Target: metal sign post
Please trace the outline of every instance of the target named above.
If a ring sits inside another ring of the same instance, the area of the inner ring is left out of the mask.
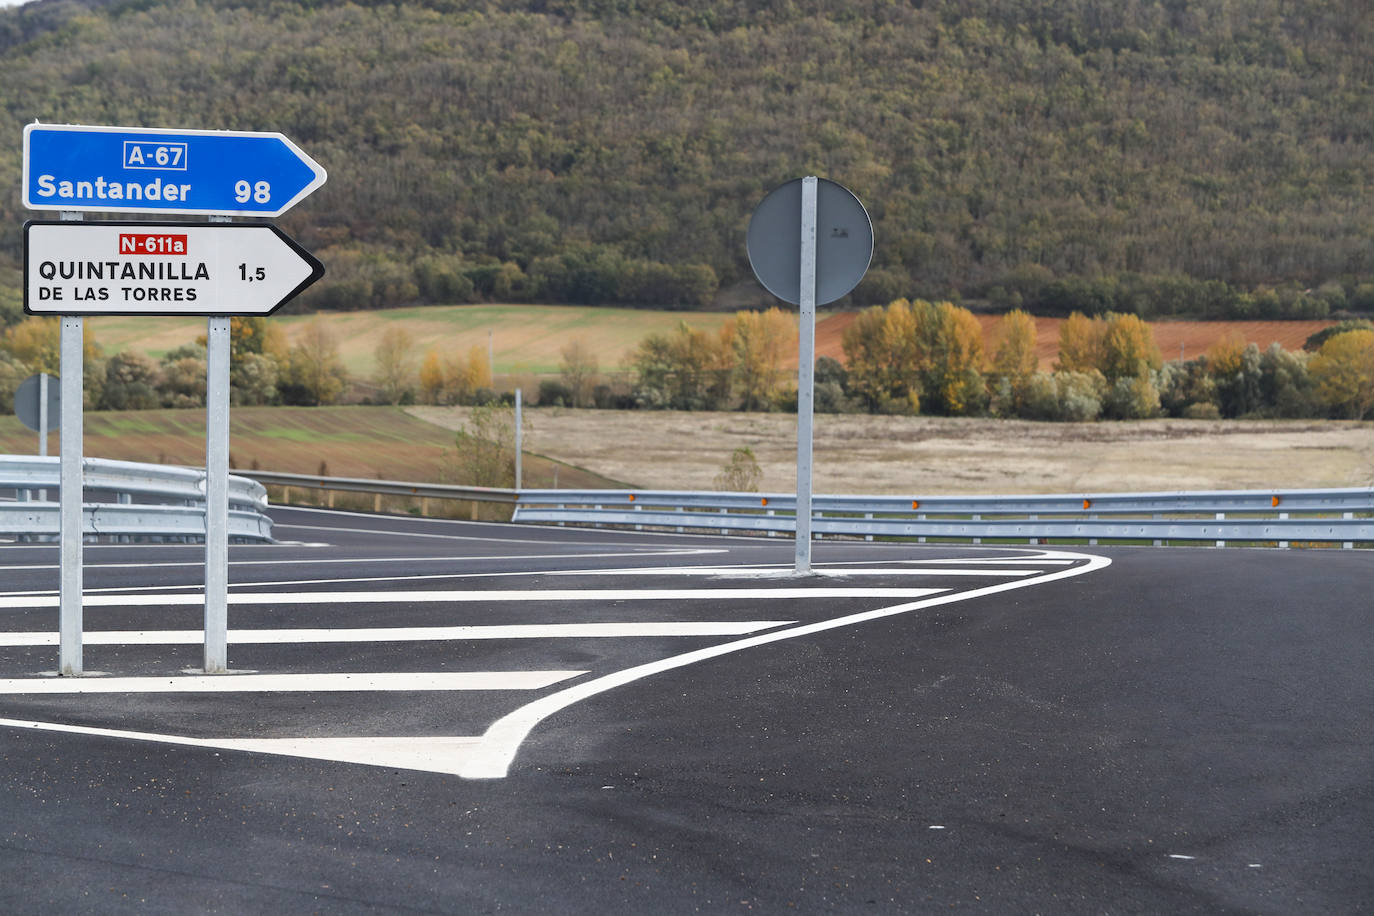
[[[800,307],[798,394],[798,424],[795,574],[802,575],[811,570],[815,315],[816,307],[839,299],[855,287],[868,268],[873,249],[873,231],[868,215],[856,197],[842,186],[828,180],[808,177],[791,181],[773,190],[754,210],[747,232],[747,248],[751,266],[762,285],[775,296]]]
[[[152,214],[202,214],[225,224],[234,215],[269,217],[281,215],[326,182],[326,171],[281,134],[34,124],[23,129],[23,204],[30,209],[63,211],[60,222],[33,221],[24,226],[24,308],[27,314],[61,315],[61,562],[59,671],[66,675],[82,674],[82,343],[84,314],[207,316],[205,671],[211,673],[227,671],[229,315],[267,315],[323,276],[323,265],[274,226],[136,222],[81,223],[81,210]]]
[[[227,669],[228,512],[228,495],[230,318],[210,316],[207,320],[207,366],[206,437],[204,665],[205,674],[224,673]]]
[[[84,515],[83,446],[84,319],[79,316],[62,316],[60,333],[60,467],[59,524],[60,554],[59,611],[59,675],[76,676],[83,674],[83,559]],[[78,222],[84,217],[80,212],[63,212],[61,216],[64,221]]]
[[[39,457],[46,457],[48,453],[48,429],[49,419],[48,412],[49,378],[46,372],[41,372],[39,376]]]
[[[810,573],[811,553],[814,360],[816,293],[816,258],[817,178],[807,176],[802,183],[799,285],[799,343],[798,432],[796,482],[795,574],[800,575]]]
[[[522,409],[522,388],[517,384],[514,394],[514,486],[517,491],[522,487],[522,450],[523,446]]]

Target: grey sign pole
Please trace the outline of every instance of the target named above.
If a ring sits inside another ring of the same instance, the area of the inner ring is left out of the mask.
[[[749,224],[746,241],[750,264],[761,284],[780,299],[800,306],[799,342],[796,537],[796,575],[809,573],[811,559],[815,336],[815,309],[843,297],[859,283],[868,267],[873,251],[873,227],[863,206],[854,195],[838,183],[812,176],[788,182],[774,189],[757,205]]]
[[[48,426],[49,422],[48,409],[48,398],[49,378],[46,372],[39,372],[39,457],[46,457],[48,453]]]
[[[80,676],[83,672],[83,517],[83,358],[84,318],[65,314],[61,319],[60,342],[60,524],[59,654],[58,671],[62,676]],[[62,221],[82,221],[83,213],[62,211]]]
[[[227,668],[228,514],[228,480],[231,320],[226,316],[211,316],[207,320],[206,460],[204,635],[204,669],[207,674],[225,673]],[[230,222],[230,217],[210,217],[211,222]]]
[[[810,573],[811,558],[813,431],[813,393],[816,301],[817,181],[816,177],[807,177],[802,180],[799,297],[800,318],[796,492],[795,575]]]
[[[522,417],[522,390],[518,384],[515,389],[514,412],[514,484],[516,491],[522,487],[522,456],[523,440]]]
[[[229,396],[230,319],[226,317],[210,317],[207,321],[206,492],[204,667],[206,674],[227,672],[228,510]]]

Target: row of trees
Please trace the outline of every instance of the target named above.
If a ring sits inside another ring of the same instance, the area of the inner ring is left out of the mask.
[[[350,381],[339,356],[337,342],[322,320],[313,320],[303,331],[295,344],[289,346],[279,326],[262,317],[238,317],[231,319],[231,402],[237,406],[277,404],[316,405],[334,403]],[[84,333],[83,385],[85,406],[90,409],[121,410],[204,406],[206,395],[206,351],[204,338],[169,351],[158,360],[130,350],[107,356],[89,328]],[[14,391],[27,376],[40,372],[60,374],[60,327],[57,319],[32,317],[0,332],[0,412],[12,412]]]
[[[1058,357],[1051,372],[1040,370],[1034,318],[1018,309],[1004,315],[987,342],[973,313],[952,304],[902,299],[861,312],[843,335],[845,362],[823,357],[816,363],[815,405],[819,411],[1012,417],[1039,420],[1081,421],[1169,416],[1193,418],[1306,417],[1365,418],[1374,408],[1374,325],[1360,320],[1337,325],[1309,339],[1308,349],[1292,353],[1275,344],[1264,350],[1236,335],[1222,339],[1195,360],[1164,362],[1149,325],[1131,313],[1089,317],[1076,311],[1061,325]],[[674,333],[645,337],[634,358],[631,404],[645,408],[712,409],[795,409],[796,391],[783,371],[794,339],[790,317],[774,312],[740,314],[715,337],[682,324]]]
[[[1193,360],[1164,362],[1149,325],[1132,314],[1072,315],[1061,324],[1057,359],[1050,373],[1040,370],[1034,318],[1022,310],[1006,313],[985,342],[982,326],[970,311],[949,303],[902,299],[861,312],[843,333],[844,362],[822,357],[816,365],[815,405],[818,411],[1010,417],[1076,421],[1174,416],[1191,418],[1306,417],[1366,418],[1374,409],[1374,323],[1346,321],[1312,336],[1302,351],[1290,352],[1275,344],[1264,350],[1236,335],[1218,341]],[[796,341],[795,317],[776,309],[738,312],[712,333],[681,323],[671,332],[651,334],[642,339],[619,378],[606,378],[587,340],[574,339],[563,348],[559,378],[543,380],[533,404],[681,410],[795,410],[797,394],[791,371]],[[336,403],[349,389],[383,403],[484,404],[497,401],[486,349],[474,346],[466,354],[428,350],[417,369],[414,338],[402,326],[384,330],[374,348],[374,374],[367,380],[349,379],[332,332],[321,319],[306,324],[290,346],[279,326],[261,318],[234,318],[231,325],[231,390],[234,405]],[[89,331],[85,343],[85,400],[90,409],[127,410],[204,405],[206,361],[203,339],[172,350],[156,361],[130,350],[107,357]],[[58,373],[59,329],[55,319],[30,318],[0,333],[0,409],[9,411],[18,384],[32,372]]]
[[[1046,420],[1138,419],[1159,416],[1207,418],[1328,416],[1361,419],[1374,407],[1374,326],[1360,320],[1333,327],[1309,340],[1310,351],[1288,352],[1276,343],[1265,350],[1235,334],[1213,344],[1201,358],[1164,363],[1150,326],[1133,313],[1089,317],[1076,311],[1061,325],[1058,356],[1053,372],[1040,372],[1033,317],[1020,310],[1010,312],[999,321],[990,350],[985,348],[980,325],[970,313],[950,304],[901,300],[863,312],[842,339],[848,365],[829,368],[831,382],[866,409],[878,412],[920,412],[944,415],[989,415]]]

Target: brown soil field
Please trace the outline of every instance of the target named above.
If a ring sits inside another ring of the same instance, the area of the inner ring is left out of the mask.
[[[1374,423],[1327,421],[1200,421],[1162,420],[1127,423],[1058,424],[954,418],[817,415],[813,482],[817,492],[840,494],[971,494],[1140,492],[1205,489],[1316,488],[1374,485]],[[645,489],[710,489],[735,448],[749,446],[762,468],[761,491],[788,492],[795,489],[796,417],[780,414],[602,411],[539,408],[528,410],[528,449]],[[450,428],[466,421],[465,408],[409,407],[413,415]]]

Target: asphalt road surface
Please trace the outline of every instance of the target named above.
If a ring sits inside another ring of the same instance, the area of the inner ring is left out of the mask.
[[[512,526],[275,509],[277,545],[231,547],[229,675],[202,675],[201,547],[86,546],[83,678],[57,678],[56,547],[0,543],[0,909],[7,913],[98,912],[486,913],[889,912],[1172,912],[1357,913],[1374,911],[1374,551],[924,546],[828,541],[814,545],[815,575],[793,578],[791,541]]]

